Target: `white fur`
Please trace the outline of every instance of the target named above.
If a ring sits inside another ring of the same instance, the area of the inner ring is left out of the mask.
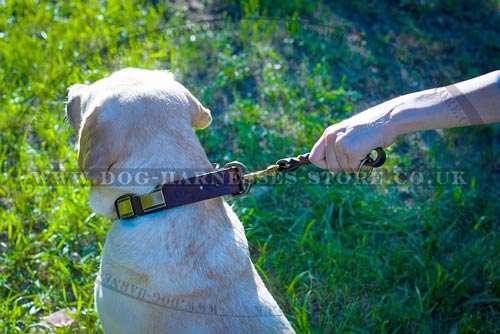
[[[250,260],[247,242],[242,224],[229,206],[221,199],[212,199],[128,220],[116,221],[107,235],[99,276],[95,286],[95,300],[101,321],[107,333],[173,333],[177,334],[234,333],[295,333],[260,278]],[[118,196],[127,192],[148,193],[158,182],[149,181],[144,185],[123,185],[103,182],[99,175],[127,169],[153,171],[159,168],[183,169],[189,171],[212,168],[192,128],[202,128],[208,126],[211,120],[210,114],[169,72],[125,69],[93,84],[72,86],[68,92],[67,114],[71,124],[79,134],[79,165],[96,184],[91,188],[90,203],[96,212],[114,217],[113,203]]]

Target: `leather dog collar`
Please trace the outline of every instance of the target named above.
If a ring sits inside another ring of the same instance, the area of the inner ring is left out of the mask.
[[[237,162],[226,164],[224,169],[169,183],[158,186],[154,191],[144,195],[128,194],[123,195],[116,199],[115,204],[116,211],[119,219],[129,219],[148,214],[184,205],[227,195],[240,196],[245,195],[248,191],[250,185],[243,178],[244,173],[248,172],[245,166]]]

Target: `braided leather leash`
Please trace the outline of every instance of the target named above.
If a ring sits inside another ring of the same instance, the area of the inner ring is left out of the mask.
[[[288,172],[292,172],[298,169],[299,167],[311,164],[309,159],[310,153],[306,153],[298,156],[285,158],[278,160],[275,164],[269,165],[266,169],[251,173],[246,173],[242,175],[242,178],[246,180],[251,180],[274,175],[278,173]],[[385,151],[379,147],[373,150],[376,154],[375,158],[372,153],[368,154],[360,163],[357,173],[357,177],[360,179],[365,179],[369,177],[373,169],[382,166],[386,159]],[[366,169],[366,173],[362,174],[364,168]]]

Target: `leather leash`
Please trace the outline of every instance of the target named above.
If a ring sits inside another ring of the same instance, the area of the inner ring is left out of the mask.
[[[119,219],[129,219],[148,214],[192,203],[228,195],[235,197],[240,197],[249,193],[252,184],[255,179],[271,176],[284,172],[291,172],[302,166],[310,164],[309,153],[295,157],[280,159],[274,164],[261,171],[250,173],[245,165],[237,161],[229,163],[220,170],[160,185],[153,191],[145,195],[126,194],[119,197],[115,202],[116,211]],[[361,161],[357,176],[359,178],[368,178],[373,168],[380,167],[385,162],[386,156],[384,150],[380,147],[375,149],[376,157],[369,155]],[[369,167],[366,175],[360,175],[362,167]]]

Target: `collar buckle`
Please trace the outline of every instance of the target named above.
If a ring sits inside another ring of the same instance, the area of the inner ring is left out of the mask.
[[[115,201],[115,203],[116,211],[119,219],[123,219],[135,217],[137,215],[136,214],[133,207],[131,194],[126,194],[121,196]]]

